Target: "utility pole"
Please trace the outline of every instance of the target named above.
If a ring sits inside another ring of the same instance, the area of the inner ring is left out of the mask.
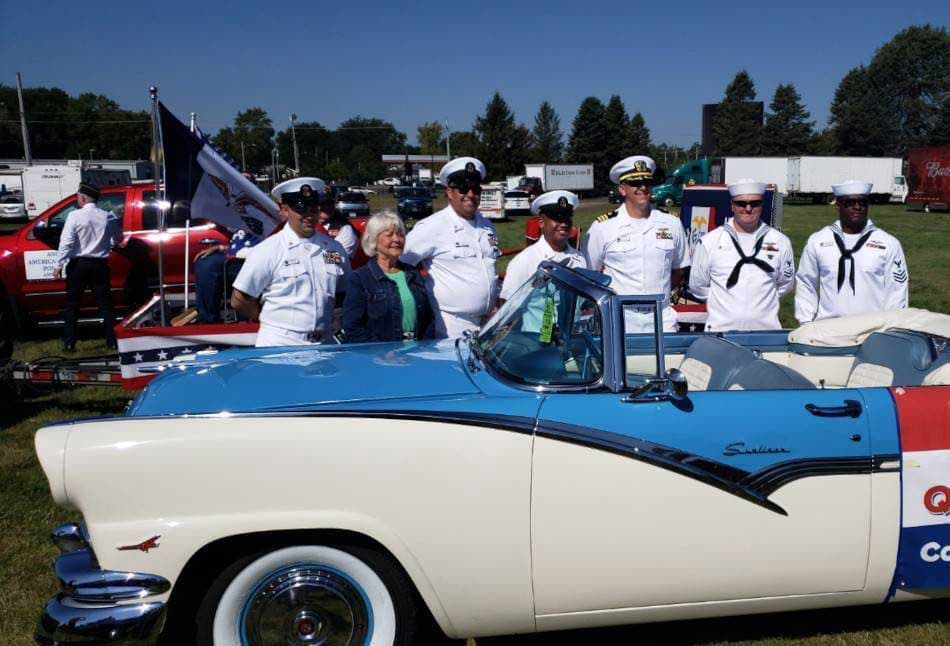
[[[449,128],[448,122],[446,119],[444,123],[446,132],[446,155],[450,161],[451,160],[450,137],[451,134]]]
[[[290,116],[292,135],[294,157],[295,167],[295,175],[298,176],[300,175],[300,167],[299,162],[298,147],[295,132],[295,122],[297,118],[297,114],[293,112]]]
[[[16,77],[21,126],[25,161],[28,166],[32,166],[32,156],[29,141],[28,131],[26,122],[21,80],[21,74],[17,72]]]
[[[241,143],[241,147],[242,167],[242,171],[246,171],[246,170],[245,148],[243,138],[240,143]]]

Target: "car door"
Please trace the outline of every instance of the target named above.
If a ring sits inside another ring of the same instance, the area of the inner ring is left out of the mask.
[[[627,374],[628,392],[550,393],[540,407],[532,470],[532,548],[536,609],[538,616],[589,611],[855,591],[863,589],[867,571],[870,525],[870,454],[867,415],[859,390],[738,390],[691,392],[682,402],[632,395],[643,381],[644,374]]]
[[[23,278],[23,303],[28,313],[45,317],[61,315],[65,302],[65,280],[53,278],[54,263],[63,227],[69,214],[78,207],[74,197],[56,206],[51,212],[43,214],[22,230],[20,244],[22,250],[20,270]],[[125,304],[124,289],[124,276],[128,274],[129,260],[121,250],[114,250],[109,257],[113,303],[117,308]],[[103,192],[97,204],[100,208],[114,213],[120,220],[124,217],[126,202],[126,191]],[[83,297],[81,306],[83,314],[94,313],[96,307],[89,291]]]

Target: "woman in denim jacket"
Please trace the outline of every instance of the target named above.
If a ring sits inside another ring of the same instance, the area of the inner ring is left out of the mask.
[[[424,278],[417,268],[398,261],[404,249],[406,230],[401,218],[393,212],[382,212],[371,217],[366,226],[361,243],[363,250],[371,259],[367,264],[347,275],[342,318],[343,340],[348,343],[365,342],[415,340],[431,337],[434,312]]]

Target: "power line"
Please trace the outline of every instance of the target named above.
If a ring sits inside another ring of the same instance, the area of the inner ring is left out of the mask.
[[[150,120],[107,120],[85,121],[67,121],[27,120],[27,123],[32,124],[68,124],[77,125],[100,124],[133,124],[150,123]],[[0,123],[19,123],[19,120],[0,120]]]

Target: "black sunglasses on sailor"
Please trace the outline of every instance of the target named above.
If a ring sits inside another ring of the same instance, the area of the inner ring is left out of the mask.
[[[626,186],[633,188],[652,188],[656,183],[652,180],[624,180],[622,183]]]
[[[857,199],[845,199],[839,200],[839,203],[846,208],[857,207],[861,207],[868,208],[869,202],[867,199],[859,198]]]
[[[458,185],[451,185],[448,187],[456,190],[463,194],[466,194],[471,191],[478,195],[482,194],[482,188],[480,183],[474,182],[468,183],[461,183]]]
[[[762,206],[763,200],[732,200],[732,204],[741,209],[746,209],[744,208],[750,207],[754,209]]]

